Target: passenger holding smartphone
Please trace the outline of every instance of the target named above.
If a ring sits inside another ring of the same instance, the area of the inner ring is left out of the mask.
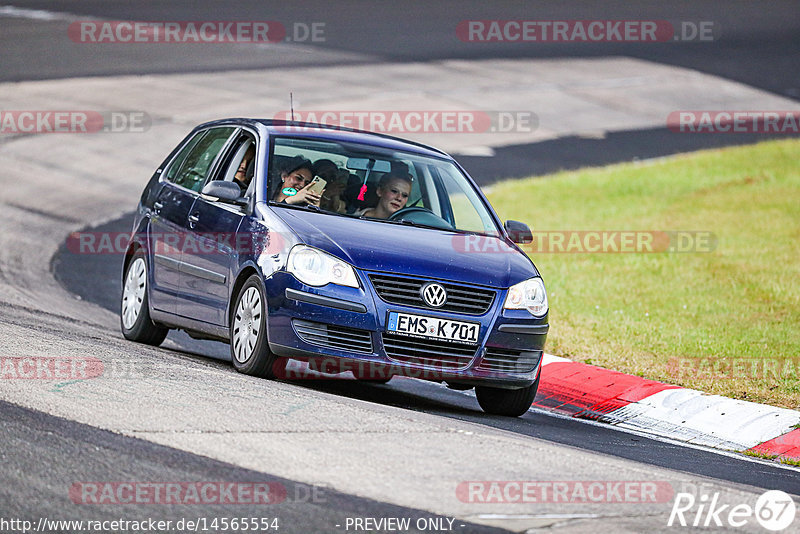
[[[341,195],[345,190],[349,176],[349,172],[339,169],[337,165],[332,161],[328,159],[320,159],[315,162],[313,166],[314,175],[324,179],[327,183],[322,194],[321,208],[342,213],[346,210],[346,203],[341,199]]]
[[[312,190],[313,169],[310,160],[300,156],[296,156],[288,162],[285,170],[281,174],[281,182],[273,197],[275,201],[293,205],[302,204],[312,204],[320,207],[321,195]]]

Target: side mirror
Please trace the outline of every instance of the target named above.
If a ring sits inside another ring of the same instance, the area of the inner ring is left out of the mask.
[[[532,242],[533,238],[531,230],[527,224],[512,220],[505,221],[504,228],[508,236],[514,243],[523,244]]]
[[[202,189],[201,194],[208,197],[214,197],[220,201],[240,205],[247,205],[247,199],[243,197],[239,186],[232,182],[216,180],[208,183]]]

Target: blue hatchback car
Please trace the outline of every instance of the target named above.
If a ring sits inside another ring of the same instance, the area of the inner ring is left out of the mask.
[[[271,378],[290,377],[285,364],[290,359],[308,362],[308,368],[329,372],[351,371],[358,378],[385,382],[397,375],[444,382],[453,389],[475,389],[478,402],[487,413],[516,416],[526,413],[536,394],[548,324],[548,304],[544,283],[532,262],[516,244],[531,241],[531,230],[523,223],[499,220],[478,187],[454,159],[437,149],[389,136],[322,125],[264,120],[228,119],[203,124],[194,129],[159,166],[141,195],[123,268],[121,328],[126,339],[158,346],[170,329],[182,329],[194,337],[230,342],[232,363],[239,372]]]

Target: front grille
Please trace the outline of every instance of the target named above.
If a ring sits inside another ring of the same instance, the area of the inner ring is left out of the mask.
[[[484,370],[515,373],[526,373],[534,370],[541,357],[542,351],[529,351],[511,350],[492,347],[487,347],[485,354],[477,368]]]
[[[477,349],[475,345],[465,345],[433,340],[408,337],[384,332],[382,336],[384,347],[387,355],[390,359],[401,362],[444,369],[459,369],[467,367],[472,360]]]
[[[293,319],[292,324],[299,338],[308,343],[329,348],[334,348],[353,352],[372,353],[372,343],[370,331],[363,330],[340,326],[296,319]]]
[[[376,291],[381,299],[389,303],[412,307],[433,309],[423,301],[419,291],[423,285],[434,280],[428,280],[402,276],[370,274],[369,277]],[[472,286],[463,286],[446,282],[435,281],[445,287],[447,294],[447,301],[445,305],[435,309],[449,312],[472,315],[482,315],[490,308],[495,297],[495,291],[489,289]]]

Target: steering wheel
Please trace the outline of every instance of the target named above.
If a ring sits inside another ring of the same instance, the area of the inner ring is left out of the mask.
[[[391,215],[387,220],[396,221],[405,220],[422,225],[449,230],[455,229],[450,223],[441,217],[435,214],[429,209],[419,206],[413,206],[400,209]]]

